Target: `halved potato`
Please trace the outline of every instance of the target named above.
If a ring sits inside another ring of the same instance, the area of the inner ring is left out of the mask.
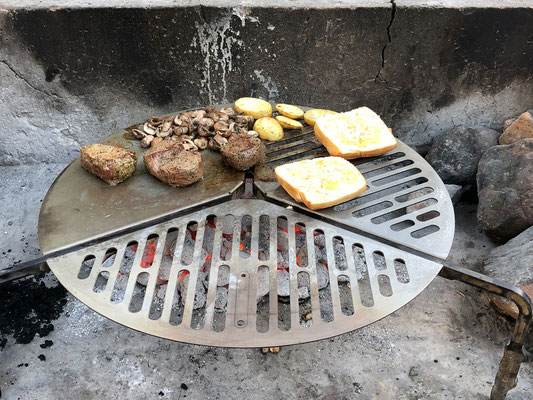
[[[316,122],[317,119],[322,116],[330,114],[337,114],[337,112],[329,110],[321,109],[312,109],[310,110],[305,112],[304,117],[305,122],[310,126],[314,126]]]
[[[303,126],[300,122],[284,116],[276,116],[275,118],[283,128],[288,129],[299,129],[303,128]]]
[[[302,118],[304,114],[304,111],[300,108],[296,106],[287,104],[277,104],[275,108],[282,115],[289,118],[296,119]]]
[[[240,113],[244,113],[245,115],[249,115],[257,119],[264,117],[270,117],[272,114],[272,108],[271,104],[264,100],[256,98],[249,97],[245,97],[239,99],[235,101],[235,110]]]
[[[256,131],[261,139],[272,141],[276,141],[283,138],[283,129],[279,122],[275,119],[271,117],[264,117],[260,118],[254,123],[253,130]]]

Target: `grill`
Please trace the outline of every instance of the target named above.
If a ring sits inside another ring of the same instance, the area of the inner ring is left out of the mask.
[[[92,309],[117,322],[143,332],[168,339],[196,344],[231,347],[268,347],[307,342],[333,336],[365,326],[397,310],[415,297],[438,275],[464,282],[515,301],[520,311],[512,341],[506,349],[491,397],[501,399],[513,387],[521,360],[519,354],[531,315],[531,303],[520,290],[458,267],[443,266],[452,244],[455,223],[452,204],[444,184],[424,159],[403,143],[383,156],[354,161],[367,180],[368,190],[355,199],[328,209],[311,211],[294,202],[276,181],[272,168],[285,162],[325,155],[325,150],[316,139],[310,126],[302,130],[287,132],[283,140],[268,145],[266,165],[256,168],[253,175],[234,171],[224,165],[219,154],[208,151],[203,152],[205,168],[204,179],[190,187],[178,189],[166,186],[148,174],[141,160],[134,176],[116,187],[109,187],[83,170],[78,159],[65,169],[51,187],[42,205],[39,221],[39,240],[51,270],[71,293]],[[104,143],[117,144],[142,154],[139,144],[126,130],[110,136]]]

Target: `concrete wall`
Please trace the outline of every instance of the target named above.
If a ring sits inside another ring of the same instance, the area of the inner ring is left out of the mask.
[[[257,84],[259,96],[268,100],[329,108],[342,111],[366,104],[381,114],[396,135],[424,150],[435,136],[458,124],[484,125],[500,129],[504,120],[533,106],[533,8],[520,2],[489,8],[432,7],[425,3],[410,2],[395,4],[377,1],[358,6],[346,1],[330,6],[289,3],[290,7],[233,6],[226,0],[221,7],[199,5],[143,8],[130,4],[129,8],[42,7],[22,10],[9,2],[0,8],[0,165],[49,162],[66,162],[76,156],[81,145],[92,143],[113,131],[155,114],[164,114],[186,107],[231,101],[249,93],[252,83]]]

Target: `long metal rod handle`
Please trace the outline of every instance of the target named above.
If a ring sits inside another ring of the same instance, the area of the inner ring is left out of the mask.
[[[490,396],[490,400],[504,400],[509,390],[513,389],[517,383],[517,377],[521,364],[525,358],[523,354],[523,345],[525,337],[532,319],[532,306],[531,299],[520,289],[508,284],[467,269],[456,266],[447,265],[442,268],[439,275],[447,279],[460,281],[470,285],[504,297],[513,302],[518,308],[518,316],[515,323],[511,341],[505,348]]]

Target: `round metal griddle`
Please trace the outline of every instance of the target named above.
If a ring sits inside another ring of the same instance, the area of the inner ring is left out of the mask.
[[[113,143],[136,151],[139,157],[138,171],[124,183],[111,187],[82,169],[78,158],[68,166],[52,185],[43,203],[39,220],[39,238],[44,254],[77,246],[82,248],[48,260],[49,266],[62,284],[83,303],[108,318],[142,332],[178,341],[206,345],[232,347],[265,347],[301,343],[333,336],[365,326],[397,310],[418,295],[438,274],[443,265],[434,258],[445,259],[451,247],[454,231],[454,216],[452,204],[444,184],[424,159],[403,143],[385,155],[353,161],[367,178],[368,190],[356,199],[328,209],[312,211],[294,202],[273,178],[272,168],[285,162],[326,155],[325,150],[316,139],[311,127],[305,125],[303,130],[286,132],[283,140],[267,145],[267,163],[255,169],[254,184],[257,196],[253,198],[238,198],[244,184],[244,175],[224,165],[219,154],[206,149],[202,154],[206,170],[204,179],[186,188],[174,188],[164,185],[145,171],[139,142],[123,131],[111,136],[103,143]],[[286,221],[288,249],[290,295],[285,299],[290,310],[290,321],[280,324],[278,294],[278,231],[280,218]],[[213,242],[205,306],[202,312],[203,324],[195,323],[195,285],[206,261],[202,246],[207,221],[217,220]],[[323,298],[320,294],[315,237],[318,233],[323,236],[327,256],[328,292],[332,318],[323,318]],[[221,220],[232,215],[231,248],[239,249],[243,218],[247,219],[251,236],[248,254],[233,250],[225,259],[221,259],[221,246],[226,244]],[[121,261],[133,242],[138,245],[122,299],[117,302],[113,295],[121,269]],[[158,276],[164,255],[165,240],[170,233],[176,235],[168,283],[162,295]],[[306,274],[311,307],[311,319],[302,324],[299,299],[300,275]],[[222,314],[215,307],[220,268],[229,270],[227,305]],[[188,277],[188,287],[178,323],[173,317],[178,282],[185,272]],[[258,302],[259,272],[268,272],[267,314],[260,314]],[[303,225],[308,262],[304,268],[296,262],[296,233]],[[198,225],[190,262],[185,262],[182,253],[187,245],[187,231],[193,222]],[[152,237],[158,237],[153,261],[150,266],[143,265],[143,250]],[[146,276],[140,308],[132,308],[132,302],[138,294],[138,274]],[[347,265],[340,267],[334,243],[342,242]],[[347,315],[340,292],[347,289],[352,303],[352,314]],[[161,312],[154,317],[152,309],[157,292],[162,303]],[[93,259],[89,272],[82,273],[84,260]],[[221,330],[213,323],[222,316],[224,320]],[[116,253],[113,263],[106,262],[111,251]],[[270,233],[265,236],[258,233],[265,225]],[[266,236],[269,252],[265,260],[264,242]],[[261,229],[260,221],[267,222]]]

